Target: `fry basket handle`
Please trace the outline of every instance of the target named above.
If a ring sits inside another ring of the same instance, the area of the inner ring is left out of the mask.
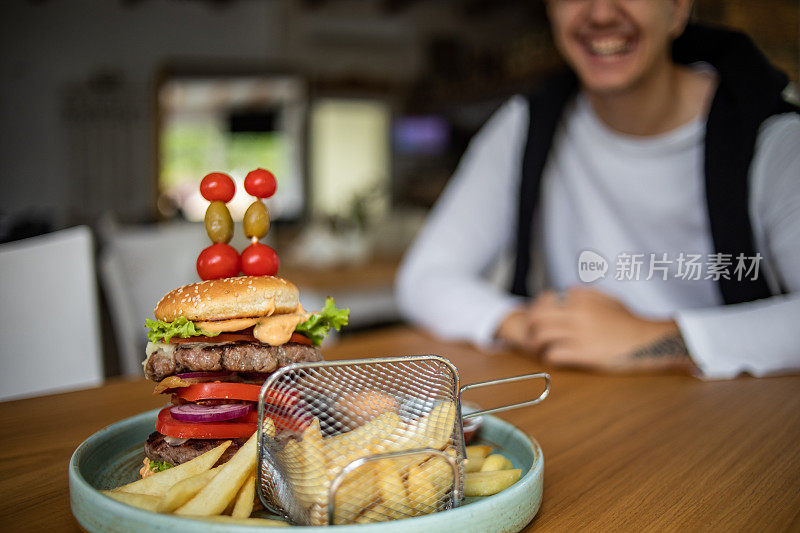
[[[467,419],[477,416],[509,410],[521,407],[536,405],[542,401],[549,395],[550,387],[550,375],[546,373],[533,373],[485,381],[464,385],[459,392],[460,395],[467,391],[472,389],[496,385],[525,380],[540,378],[544,378],[545,382],[544,390],[536,398],[526,401],[485,409],[462,415],[462,419]]]

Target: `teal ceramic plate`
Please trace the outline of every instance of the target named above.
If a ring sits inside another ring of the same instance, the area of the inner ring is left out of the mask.
[[[213,533],[230,531],[245,532],[265,531],[263,527],[239,526],[217,524],[150,512],[123,504],[101,494],[99,490],[112,488],[136,480],[144,456],[142,446],[145,439],[153,431],[157,409],[129,418],[107,427],[93,435],[79,446],[72,456],[69,467],[70,496],[72,511],[79,523],[90,532],[105,531],[123,533],[147,531],[169,532],[182,531]],[[363,533],[469,531],[484,533],[519,531],[533,519],[541,504],[544,462],[539,444],[510,424],[491,416],[485,416],[480,439],[492,445],[511,460],[515,468],[520,468],[524,475],[515,485],[496,495],[483,498],[469,498],[458,508],[426,516],[375,524],[328,527],[325,531]],[[293,531],[302,532],[317,531],[321,528],[295,527]]]

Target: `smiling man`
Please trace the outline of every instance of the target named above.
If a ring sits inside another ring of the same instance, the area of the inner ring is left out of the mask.
[[[732,377],[744,371],[759,375],[800,368],[800,168],[800,115],[781,98],[788,79],[772,67],[743,34],[686,25],[691,7],[690,0],[548,0],[547,7],[557,46],[572,69],[550,80],[530,97],[516,96],[506,103],[475,137],[416,243],[406,257],[397,281],[398,298],[406,317],[448,338],[468,339],[484,347],[498,341],[557,364],[611,371],[694,370],[708,377]],[[485,280],[487,271],[504,255],[512,259],[507,290]]]

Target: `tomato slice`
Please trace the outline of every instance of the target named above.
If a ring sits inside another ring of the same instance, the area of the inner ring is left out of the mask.
[[[243,416],[232,421],[216,422],[187,422],[176,420],[171,414],[168,407],[161,410],[157,417],[155,428],[160,433],[177,438],[211,439],[234,438],[248,438],[258,429],[258,412],[254,410]],[[301,432],[310,422],[310,417],[293,418],[281,416],[268,411],[265,415],[272,419],[279,430],[286,429]]]
[[[253,422],[251,413],[233,421],[217,422],[207,422],[201,423],[180,421],[173,418],[168,407],[160,411],[157,417],[155,428],[159,433],[177,438],[215,439],[232,438],[248,438],[257,430],[257,413]]]
[[[219,382],[207,382],[194,384],[175,390],[174,394],[179,398],[189,401],[194,401],[210,399],[220,399],[241,400],[258,402],[261,386],[251,384]],[[266,391],[265,402],[277,405],[294,405],[297,401],[296,396],[288,392],[282,392]]]
[[[194,401],[208,399],[222,399],[243,400],[257,402],[261,386],[257,385],[240,383],[214,382],[208,383],[197,383],[178,389],[175,393],[178,397],[188,401]]]

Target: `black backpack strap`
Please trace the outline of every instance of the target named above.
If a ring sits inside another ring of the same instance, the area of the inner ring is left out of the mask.
[[[711,63],[719,73],[720,80],[709,112],[706,127],[704,172],[708,214],[715,253],[730,254],[734,266],[738,255],[753,259],[757,253],[749,208],[750,172],[760,125],[772,115],[794,110],[781,99],[781,91],[788,81],[782,73],[774,69],[746,36],[737,32],[694,26],[690,26],[674,44],[673,55],[677,62],[686,63],[702,60]],[[734,276],[730,270],[728,279],[720,277],[718,285],[725,304],[734,304],[770,297],[772,293],[762,272],[754,279],[750,276]]]
[[[530,265],[530,253],[533,217],[540,195],[542,174],[552,145],[554,136],[566,105],[577,90],[577,79],[572,72],[565,72],[553,78],[543,85],[541,89],[529,97],[530,120],[526,145],[522,165],[522,172],[520,186],[516,243],[516,259],[511,288],[511,293],[522,296],[530,296],[527,281]]]
[[[715,253],[730,254],[734,266],[740,253],[746,258],[755,258],[757,253],[749,209],[750,181],[750,170],[760,125],[739,120],[731,110],[724,88],[720,87],[713,101],[706,129],[705,150],[705,187],[710,227]],[[762,271],[757,277],[743,276],[741,280],[730,271],[728,279],[721,277],[717,282],[725,304],[741,303],[773,296]]]

